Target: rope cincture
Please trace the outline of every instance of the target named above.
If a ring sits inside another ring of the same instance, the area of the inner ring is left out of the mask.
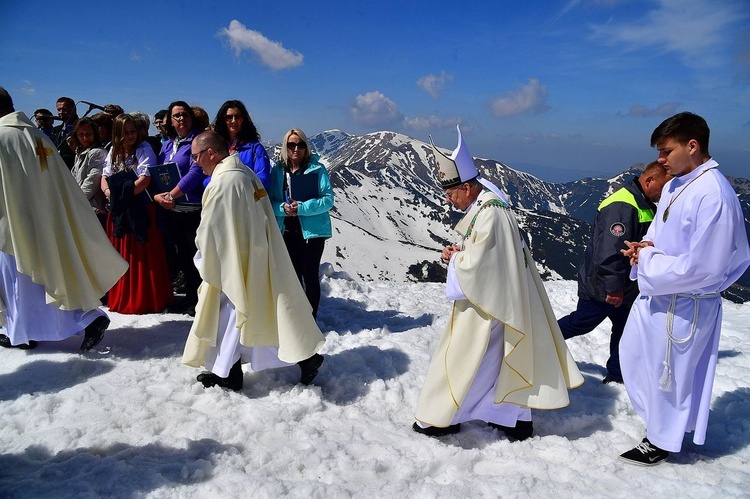
[[[692,339],[696,331],[699,312],[699,300],[702,299],[719,297],[721,293],[714,293],[702,295],[698,295],[682,293],[676,293],[671,296],[670,303],[667,313],[666,326],[667,340],[665,358],[663,362],[664,369],[659,382],[660,391],[671,392],[672,386],[671,351],[673,344],[684,344]],[[691,298],[694,303],[694,312],[691,324],[691,330],[690,335],[683,339],[674,338],[673,331],[674,313],[676,305],[676,299],[679,297]]]

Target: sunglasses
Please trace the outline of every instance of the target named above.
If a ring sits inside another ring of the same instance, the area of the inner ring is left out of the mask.
[[[287,146],[289,149],[294,150],[298,148],[303,150],[307,148],[306,143],[302,142],[289,142],[288,141]]]
[[[243,120],[243,116],[238,114],[236,115],[230,115],[226,114],[224,118],[226,122],[239,121]]]
[[[185,112],[181,113],[173,114],[171,117],[176,120],[185,119],[191,116],[187,113],[183,113]]]

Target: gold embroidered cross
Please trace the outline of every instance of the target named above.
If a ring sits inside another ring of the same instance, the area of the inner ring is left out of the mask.
[[[48,167],[47,156],[51,156],[53,154],[53,150],[51,148],[45,147],[41,138],[37,137],[36,142],[37,147],[35,148],[36,153],[39,157],[42,170],[46,170]]]
[[[256,184],[254,178],[252,181],[254,189],[254,198],[256,202],[263,198],[265,196],[267,196],[267,192],[263,187],[259,188]]]

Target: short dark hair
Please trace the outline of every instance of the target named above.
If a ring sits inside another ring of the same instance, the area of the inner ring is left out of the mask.
[[[71,105],[75,110],[75,102],[72,98],[64,96],[61,97],[56,100],[56,103],[65,102]]]
[[[162,120],[166,117],[167,113],[168,113],[166,109],[165,109],[157,111],[154,115],[154,121],[158,120]]]
[[[657,178],[661,178],[662,176],[666,175],[666,169],[664,165],[657,160],[655,160],[646,165],[640,176],[651,175]]]
[[[194,111],[191,106],[184,101],[174,101],[169,104],[167,111],[167,115],[165,119],[165,128],[167,132],[167,136],[173,139],[177,137],[177,133],[171,121],[172,112],[173,108],[179,106],[184,108],[191,118],[191,122],[193,129],[195,129],[196,123],[196,117]]]
[[[113,118],[118,116],[124,113],[124,109],[120,106],[116,104],[105,104],[103,113],[104,112],[113,116]]]
[[[13,104],[12,98],[8,92],[4,88],[0,86],[0,117],[15,111]]]
[[[97,126],[104,126],[111,131],[113,127],[114,118],[110,113],[101,112],[92,116],[91,118]]]
[[[658,143],[668,139],[672,139],[683,145],[688,143],[691,140],[696,140],[700,148],[702,153],[710,156],[708,148],[710,132],[709,128],[705,119],[691,112],[681,112],[663,121],[653,132],[651,136],[651,146],[655,147]]]
[[[53,113],[48,109],[44,108],[40,108],[34,111],[34,117],[43,116],[53,117]]]

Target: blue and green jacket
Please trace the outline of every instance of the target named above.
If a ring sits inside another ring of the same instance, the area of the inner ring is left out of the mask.
[[[321,237],[329,239],[332,235],[331,222],[329,212],[334,207],[334,194],[328,173],[324,165],[320,163],[318,154],[313,154],[310,163],[305,167],[297,171],[294,175],[316,175],[318,179],[318,187],[319,197],[303,201],[298,201],[298,216],[302,230],[303,237],[307,239]],[[284,232],[284,221],[286,217],[283,207],[284,203],[288,202],[284,187],[286,168],[281,162],[277,162],[272,168],[270,177],[269,196],[278,225],[282,233]]]

